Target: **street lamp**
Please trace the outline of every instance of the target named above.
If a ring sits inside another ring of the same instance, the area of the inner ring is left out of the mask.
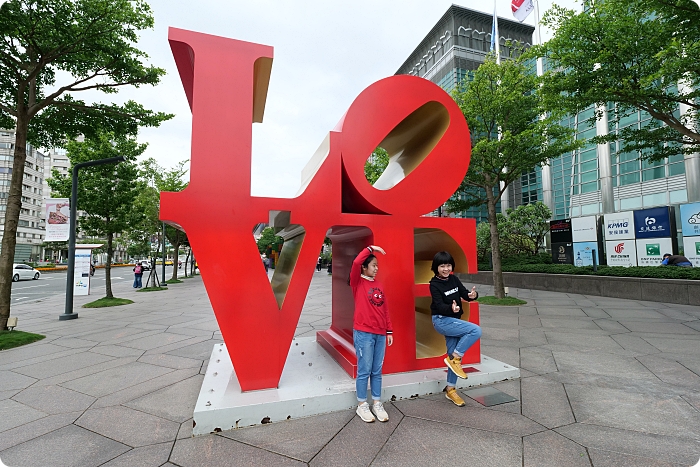
[[[66,298],[64,314],[59,315],[59,320],[66,320],[78,318],[78,313],[73,313],[73,293],[75,261],[75,247],[76,241],[75,236],[77,212],[77,202],[78,196],[77,192],[78,182],[78,170],[85,167],[114,163],[118,163],[126,160],[124,156],[96,160],[77,164],[73,166],[72,173],[72,189],[70,203],[69,236],[68,267],[66,285]]]

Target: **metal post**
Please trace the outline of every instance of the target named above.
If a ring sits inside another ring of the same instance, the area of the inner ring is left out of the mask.
[[[86,162],[77,164],[73,166],[72,175],[72,187],[70,203],[69,236],[68,266],[66,284],[66,299],[65,303],[64,314],[59,315],[59,320],[66,320],[78,318],[78,313],[73,313],[73,291],[74,279],[75,257],[77,205],[78,170],[85,167],[113,163],[118,163],[125,160],[124,156],[117,157]]]
[[[166,237],[165,232],[166,234],[166,228],[165,223],[162,223],[162,235],[163,239],[162,244],[162,275],[161,286],[167,286],[166,281],[165,273],[166,253],[166,246],[165,248]]]
[[[593,270],[595,272],[597,272],[597,266],[596,251],[594,248],[592,251]]]

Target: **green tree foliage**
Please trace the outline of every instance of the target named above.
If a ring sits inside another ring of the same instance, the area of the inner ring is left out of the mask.
[[[623,128],[618,135],[611,134],[606,138],[596,138],[593,142],[624,140],[624,151],[642,151],[642,157],[649,160],[660,160],[668,156],[683,153],[689,154],[700,151],[700,132],[698,128],[700,99],[700,10],[692,0],[606,0],[591,2],[587,11],[579,13],[554,5],[544,16],[542,23],[555,31],[553,38],[545,44],[531,50],[536,55],[545,57],[549,64],[542,90],[550,108],[560,108],[575,113],[595,104],[615,103],[616,109],[609,118],[614,122],[640,109],[653,118],[640,129],[633,125]],[[685,104],[685,112],[679,112],[679,104]]]
[[[377,147],[365,164],[364,168],[365,176],[369,183],[373,185],[380,177],[388,165],[389,161],[389,157],[387,151],[381,147]]]
[[[283,244],[283,238],[279,236],[275,235],[274,229],[270,227],[266,227],[262,232],[260,237],[257,242],[257,246],[260,254],[270,254],[270,247],[275,245],[279,245]]]
[[[142,200],[147,213],[147,218],[144,223],[144,232],[148,232],[148,235],[161,235],[161,226],[159,217],[160,192],[179,192],[186,188],[189,183],[184,179],[188,171],[186,167],[188,160],[181,161],[173,169],[166,169],[158,165],[154,159],[150,158],[142,162],[142,173],[149,185],[148,193]],[[177,263],[179,254],[180,246],[187,241],[186,233],[180,229],[166,224],[165,234],[167,239],[173,247],[174,253],[174,263],[172,279],[177,279],[178,271]]]
[[[111,134],[104,134],[87,139],[83,142],[70,141],[67,145],[67,156],[73,166],[79,163],[121,156],[126,160],[118,164],[108,164],[84,168],[79,171],[77,209],[84,214],[78,218],[78,228],[88,236],[107,238],[106,248],[107,260],[105,267],[106,275],[106,298],[113,298],[111,283],[111,266],[114,250],[115,236],[126,231],[142,214],[134,209],[134,201],[143,186],[139,181],[139,172],[136,158],[145,151],[146,145],[137,143],[133,137],[116,137]],[[52,178],[47,181],[52,190],[60,196],[67,197],[71,194],[71,175],[63,175],[54,169]]]
[[[498,66],[491,57],[474,72],[473,81],[463,80],[453,94],[465,117],[470,129],[472,147],[470,167],[458,190],[447,203],[449,211],[458,212],[473,206],[487,204],[493,256],[494,294],[498,298],[504,298],[496,206],[505,189],[523,173],[578,147],[571,130],[556,124],[561,115],[546,112],[542,97],[538,89],[538,80],[521,61],[507,61]]]
[[[132,100],[121,105],[80,100],[75,95],[81,91],[94,90],[110,94],[115,93],[123,86],[156,85],[165,71],[146,64],[147,55],[135,47],[139,31],[153,27],[153,18],[149,5],[143,0],[9,0],[0,7],[0,128],[16,128],[13,171],[5,215],[4,233],[0,253],[0,329],[4,329],[10,313],[11,275],[20,209],[27,143],[32,143],[36,147],[59,147],[81,135],[94,139],[105,133],[136,135],[139,126],[156,126],[172,116],[146,109]]]

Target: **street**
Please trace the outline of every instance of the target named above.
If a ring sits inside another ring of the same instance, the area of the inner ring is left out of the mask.
[[[11,299],[13,305],[42,299],[56,295],[65,294],[66,286],[66,271],[43,272],[39,280],[25,280],[12,283],[12,292]],[[132,287],[134,276],[131,267],[114,267],[111,271],[111,280],[113,291],[125,287]],[[104,268],[99,268],[91,278],[90,293],[97,299],[105,296],[105,272]],[[166,279],[170,278],[172,274],[172,266],[166,266]],[[143,278],[144,287],[151,271],[145,271]],[[161,266],[158,264],[157,271],[159,279],[161,279]],[[180,269],[177,276],[184,275],[184,270]]]

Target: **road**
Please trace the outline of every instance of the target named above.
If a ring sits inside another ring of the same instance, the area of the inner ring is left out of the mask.
[[[13,283],[11,299],[13,304],[19,304],[23,302],[36,300],[60,294],[65,294],[66,286],[66,271],[51,272],[42,273],[40,280],[25,280]],[[131,267],[116,267],[111,270],[112,288],[129,285],[133,283],[134,277]],[[99,267],[91,279],[90,289],[91,295],[95,295],[96,299],[104,296],[105,282],[105,270]],[[170,278],[172,274],[172,266],[166,266],[166,277]],[[143,279],[144,285],[150,271],[145,271]],[[158,266],[157,271],[160,280],[161,270],[161,266]],[[182,268],[178,273],[184,275]]]

